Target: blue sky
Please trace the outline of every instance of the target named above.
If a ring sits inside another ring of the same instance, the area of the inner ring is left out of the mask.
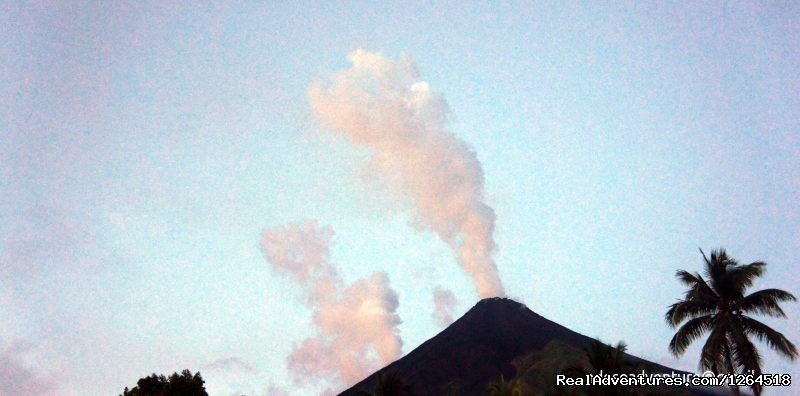
[[[453,291],[459,315],[479,299],[469,278],[459,267],[452,251],[433,232],[420,232],[408,224],[413,214],[364,168],[370,154],[325,130],[309,104],[308,87],[349,66],[347,55],[359,47],[395,59],[410,57],[431,89],[444,97],[451,113],[447,129],[473,149],[483,168],[485,201],[496,211],[496,264],[507,293],[544,316],[581,333],[610,341],[625,340],[634,354],[679,368],[694,369],[697,347],[676,362],[666,351],[672,332],[663,322],[663,312],[683,291],[673,276],[675,269],[701,269],[698,249],[722,246],[742,262],[768,261],[768,272],[756,288],[779,287],[797,294],[800,259],[800,23],[795,3],[707,3],[702,5],[541,3],[495,5],[444,3],[190,5],[126,4],[3,4],[0,14],[0,334],[0,380],[14,369],[29,387],[61,395],[114,394],[148,373],[200,369],[214,394],[265,394],[280,388],[314,395],[320,387],[298,388],[291,383],[285,360],[295,346],[311,334],[311,310],[302,304],[301,286],[271,269],[260,249],[261,231],[310,218],[334,229],[329,258],[348,284],[379,270],[386,272],[398,297],[404,353],[438,332],[431,292],[438,286]],[[796,303],[785,306],[790,320],[768,321],[798,343],[800,309]],[[765,371],[798,374],[798,367],[765,351]]]

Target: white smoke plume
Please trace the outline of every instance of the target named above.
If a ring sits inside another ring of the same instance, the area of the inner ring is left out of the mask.
[[[262,248],[269,263],[278,271],[289,275],[302,286],[306,303],[313,311],[313,322],[317,333],[300,343],[287,358],[293,383],[301,385],[310,385],[326,379],[331,387],[338,387],[352,385],[382,366],[400,358],[402,343],[397,326],[402,322],[396,311],[399,304],[397,294],[390,286],[388,276],[383,272],[377,272],[346,287],[336,269],[329,261],[329,244],[334,231],[329,227],[320,227],[314,220],[263,231]]]
[[[434,311],[433,316],[439,326],[446,327],[450,325],[453,321],[453,311],[457,303],[457,299],[451,291],[437,287],[433,291]]]
[[[415,211],[414,225],[420,229],[433,231],[454,250],[461,266],[472,278],[480,297],[503,296],[504,291],[492,256],[496,246],[493,237],[496,215],[483,199],[484,175],[476,155],[469,146],[446,129],[448,109],[443,97],[431,91],[428,84],[421,79],[414,63],[405,58],[395,60],[376,53],[358,50],[347,56],[353,67],[332,75],[327,85],[314,84],[309,91],[309,98],[312,106],[325,126],[353,143],[370,151],[372,164],[387,185],[412,199]]]

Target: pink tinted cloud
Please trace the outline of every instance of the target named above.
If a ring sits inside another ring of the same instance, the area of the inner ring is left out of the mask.
[[[390,286],[388,276],[383,272],[376,272],[349,285],[344,284],[334,266],[330,263],[328,246],[333,233],[330,227],[321,227],[313,220],[263,231],[262,248],[268,261],[276,271],[288,275],[303,287],[305,302],[313,311],[315,334],[298,344],[286,359],[293,383],[300,385],[311,385],[324,380],[332,389],[354,384],[373,371],[400,357],[402,344],[398,329],[401,320],[397,312],[399,304],[397,294]]]
[[[309,98],[312,106],[324,125],[353,144],[370,150],[372,170],[393,189],[412,199],[415,215],[412,222],[417,228],[434,232],[453,249],[461,266],[472,278],[480,297],[501,296],[505,293],[493,259],[495,215],[483,198],[484,177],[481,165],[474,151],[446,128],[448,108],[442,96],[432,91],[427,83],[421,80],[415,64],[405,57],[397,60],[363,50],[357,50],[347,57],[353,65],[348,69],[333,74],[326,85],[316,84],[309,89]]]

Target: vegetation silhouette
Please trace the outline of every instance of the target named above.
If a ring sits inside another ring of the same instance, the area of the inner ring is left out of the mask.
[[[636,364],[626,355],[627,347],[625,341],[620,341],[614,346],[607,345],[598,339],[593,339],[585,350],[588,366],[573,365],[565,369],[563,373],[571,378],[584,377],[589,374],[637,374],[654,370],[646,364]],[[578,387],[557,387],[555,394],[560,395],[617,396],[631,396],[643,394],[634,386],[617,384],[605,386],[594,385],[586,385]],[[647,394],[655,394],[653,391]]]
[[[445,396],[456,396],[461,387],[459,381],[455,380],[446,384],[443,388],[443,393],[441,393]]]
[[[488,386],[488,394],[491,396],[522,396],[527,394],[524,390],[524,383],[518,378],[511,380],[506,380],[502,373],[497,379],[491,382]]]
[[[671,305],[665,315],[665,320],[673,329],[685,322],[677,331],[670,342],[669,349],[676,356],[682,355],[691,343],[708,333],[708,338],[702,349],[699,364],[700,369],[726,374],[745,373],[761,374],[761,358],[751,338],[756,338],[781,355],[792,360],[798,355],[797,348],[782,334],[748,315],[760,314],[772,317],[787,318],[780,306],[780,302],[797,301],[793,295],[781,289],[765,289],[748,294],[744,294],[757,278],[763,275],[767,264],[763,262],[754,262],[744,265],[729,257],[723,248],[711,252],[710,258],[700,249],[705,265],[705,278],[699,274],[681,270],[677,271],[676,276],[687,288],[684,298]],[[761,385],[755,383],[750,387],[756,395],[761,395]],[[732,389],[735,395],[740,393],[738,386]]]
[[[188,369],[184,369],[180,375],[176,372],[167,377],[153,373],[152,375],[139,379],[136,386],[130,390],[126,387],[120,396],[208,396],[204,386],[205,382],[199,372],[193,375]]]

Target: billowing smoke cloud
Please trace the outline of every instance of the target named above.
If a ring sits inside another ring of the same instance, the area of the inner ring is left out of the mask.
[[[454,250],[461,266],[472,278],[480,297],[503,296],[504,292],[492,255],[495,248],[493,236],[495,225],[495,213],[483,200],[484,175],[476,154],[445,127],[448,111],[447,105],[441,96],[431,91],[427,83],[421,80],[414,63],[407,59],[394,60],[379,54],[358,50],[347,56],[353,67],[334,74],[327,85],[313,85],[309,92],[310,103],[324,124],[353,143],[370,151],[375,170],[389,186],[412,199],[415,211],[414,225],[418,228],[433,231]]]
[[[402,344],[397,326],[402,322],[396,312],[399,304],[397,294],[390,288],[388,276],[383,272],[377,272],[346,287],[336,269],[329,261],[329,243],[334,231],[329,227],[320,227],[314,220],[263,231],[262,247],[267,260],[277,271],[288,275],[302,286],[305,302],[313,311],[313,322],[316,329],[316,334],[300,343],[287,358],[293,383],[305,385],[325,380],[333,387],[352,385],[373,371],[400,357]]]
[[[456,298],[452,292],[448,290],[437,287],[433,290],[434,311],[433,316],[439,326],[444,327],[449,326],[453,321],[453,311],[457,303]]]

